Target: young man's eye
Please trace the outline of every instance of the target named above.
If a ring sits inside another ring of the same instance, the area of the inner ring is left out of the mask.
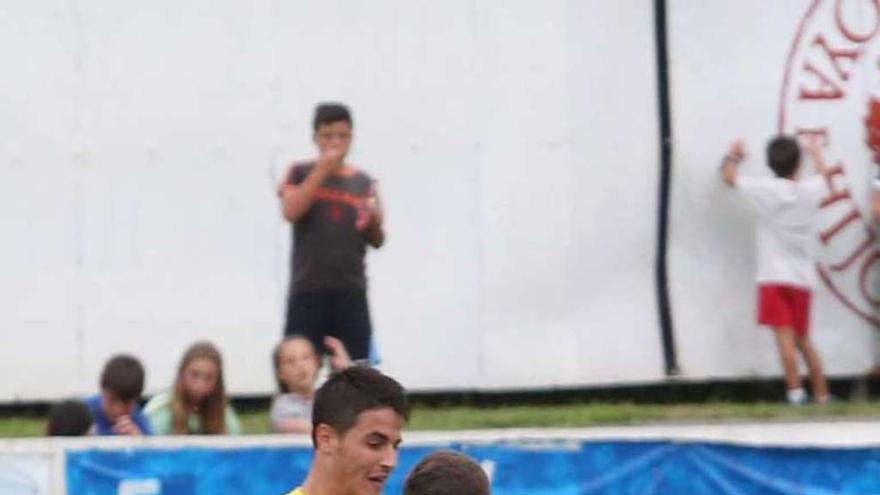
[[[384,447],[387,442],[383,439],[379,438],[370,438],[368,439],[367,440],[367,446],[372,449],[378,449]]]

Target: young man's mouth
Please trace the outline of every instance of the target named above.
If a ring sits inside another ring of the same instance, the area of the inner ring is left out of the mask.
[[[379,490],[383,489],[386,482],[388,478],[388,474],[376,474],[374,475],[368,476],[368,479],[371,484]]]

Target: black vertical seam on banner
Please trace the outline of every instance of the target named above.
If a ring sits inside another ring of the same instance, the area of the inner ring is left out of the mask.
[[[657,72],[657,82],[660,140],[660,166],[658,228],[655,274],[659,319],[666,376],[673,376],[679,374],[673,328],[672,315],[668,288],[667,257],[668,224],[672,147],[672,136],[668,73],[668,56],[666,10],[666,0],[654,0]]]

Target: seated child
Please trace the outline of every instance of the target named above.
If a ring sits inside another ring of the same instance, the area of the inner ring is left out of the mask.
[[[237,416],[231,406],[225,392],[221,355],[215,346],[208,342],[197,342],[187,349],[180,362],[176,380],[172,388],[156,395],[146,404],[144,411],[150,419],[156,434],[164,435],[211,434],[241,434],[241,426]]]
[[[312,429],[312,408],[318,372],[320,368],[320,360],[310,340],[303,335],[292,335],[281,341],[273,350],[273,364],[280,393],[273,398],[270,410],[271,431],[283,433],[310,433]],[[325,337],[324,342],[330,353],[330,363],[333,370],[343,369],[353,364],[341,340],[332,337]]]
[[[145,373],[140,361],[131,355],[115,355],[105,365],[100,378],[101,392],[85,400],[94,422],[93,433],[99,435],[151,435],[153,431],[150,422],[137,405],[143,390]]]

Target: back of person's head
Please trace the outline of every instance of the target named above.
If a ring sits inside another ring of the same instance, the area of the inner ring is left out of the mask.
[[[79,436],[86,435],[92,426],[93,420],[87,405],[80,401],[76,400],[67,400],[54,404],[50,409],[48,415],[47,430],[46,432],[48,436]]]
[[[145,375],[144,369],[139,360],[133,356],[126,354],[120,354],[112,357],[108,360],[103,369],[100,380],[101,389],[112,393],[121,401],[131,401],[139,399],[143,391]]]
[[[318,104],[315,109],[313,120],[313,129],[316,133],[320,126],[337,122],[346,122],[351,126],[353,123],[350,110],[344,105],[340,103],[327,102]]]
[[[767,146],[766,152],[768,165],[777,177],[786,178],[793,178],[797,171],[800,163],[800,149],[796,140],[791,136],[780,135],[770,140]]]
[[[430,454],[414,467],[405,482],[404,495],[490,495],[491,491],[489,479],[482,467],[469,457],[453,451],[440,451]]]
[[[404,388],[395,380],[372,368],[361,366],[352,366],[333,374],[316,392],[313,407],[312,423],[313,427],[313,444],[317,445],[315,434],[320,424],[329,425],[338,435],[342,436],[355,425],[360,414],[367,411],[389,408],[406,422],[409,418],[410,408]]]

